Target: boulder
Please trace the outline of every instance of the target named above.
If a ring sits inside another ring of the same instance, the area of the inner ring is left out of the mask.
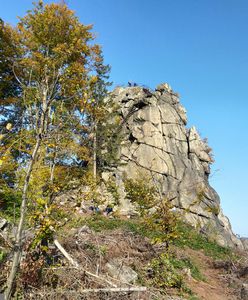
[[[135,283],[135,282],[138,278],[138,274],[131,268],[129,266],[125,265],[121,259],[113,259],[107,263],[106,266],[108,272],[112,277],[117,279],[124,283]]]

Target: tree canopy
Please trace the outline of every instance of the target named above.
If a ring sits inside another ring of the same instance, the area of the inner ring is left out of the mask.
[[[10,150],[15,159],[23,163],[29,159],[32,151],[32,144],[42,125],[43,143],[46,147],[46,155],[48,160],[52,157],[52,153],[56,150],[57,161],[61,164],[67,162],[78,162],[84,159],[89,160],[90,153],[88,135],[91,131],[89,121],[100,119],[104,113],[100,101],[106,93],[105,81],[108,77],[109,67],[104,65],[100,46],[93,43],[94,39],[91,25],[82,25],[74,13],[65,5],[57,4],[44,5],[40,0],[14,28],[1,22],[0,67],[1,84],[0,89],[0,100],[2,116],[0,122],[1,134],[1,153],[3,158],[7,148],[11,144]]]

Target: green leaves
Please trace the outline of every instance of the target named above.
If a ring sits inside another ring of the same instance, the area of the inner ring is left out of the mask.
[[[151,267],[152,273],[152,277],[150,280],[150,285],[154,287],[161,288],[166,288],[164,289],[171,287],[180,289],[184,287],[183,276],[178,272],[177,272],[175,268],[171,262],[168,254],[162,253],[159,257],[152,260],[149,266],[150,269]]]
[[[136,180],[130,179],[125,180],[125,188],[127,195],[131,202],[135,204],[138,211],[143,219],[143,221],[151,230],[155,231],[159,231],[163,233],[162,235],[154,238],[153,243],[165,243],[166,247],[168,248],[169,243],[178,237],[179,234],[178,229],[177,215],[171,211],[172,206],[166,198],[161,198],[155,186],[141,178]]]
[[[125,184],[125,189],[127,193],[127,197],[135,204],[137,204],[142,216],[148,212],[148,209],[152,208],[155,204],[156,198],[156,189],[147,183],[142,179],[135,180],[131,179],[126,179]]]

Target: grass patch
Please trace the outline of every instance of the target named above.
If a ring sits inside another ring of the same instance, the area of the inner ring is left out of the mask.
[[[107,230],[109,230],[122,229],[144,237],[149,237],[147,238],[155,239],[160,237],[163,236],[163,233],[159,231],[152,231],[143,223],[140,220],[136,219],[121,219],[117,217],[115,218],[110,218],[103,216],[99,214],[96,214],[89,217],[84,218],[82,217],[76,219],[72,219],[69,223],[68,226],[73,227],[77,227],[85,225],[87,225],[92,229],[97,232],[101,232]]]
[[[97,232],[108,230],[114,230],[120,228],[141,236],[150,238],[152,240],[162,240],[164,235],[162,231],[157,230],[152,230],[145,224],[138,219],[121,219],[117,217],[111,218],[103,216],[99,214],[95,214],[85,218],[85,217],[72,218],[66,226],[73,227],[79,227],[84,225],[88,225],[92,229]],[[211,257],[214,259],[221,259],[225,260],[230,259],[235,259],[235,256],[232,250],[229,248],[219,246],[216,242],[209,240],[206,236],[202,235],[189,225],[182,223],[181,222],[178,226],[177,238],[173,242],[174,245],[181,248],[188,247],[194,250],[203,250],[206,255]]]
[[[197,280],[201,281],[205,281],[205,278],[201,273],[199,269],[189,258],[177,259],[173,257],[171,257],[170,260],[171,264],[173,265],[175,269],[177,269],[181,270],[186,268],[190,269],[192,277]]]
[[[203,250],[206,255],[211,257],[214,259],[235,259],[232,249],[225,247],[219,246],[215,241],[210,241],[207,237],[200,234],[195,229],[188,225],[184,224],[179,224],[178,227],[177,237],[174,241],[174,244],[179,247],[188,247],[195,250]],[[85,223],[94,230],[98,232],[105,230],[113,230],[119,228],[130,231],[134,233],[142,236],[147,237],[153,240],[161,239],[164,235],[162,231],[151,231],[145,224],[140,221],[136,219],[132,219],[124,220],[117,218],[110,219],[100,215],[96,215],[89,218],[85,219]]]
[[[228,259],[232,258],[235,259],[235,256],[230,248],[219,246],[216,242],[212,241],[210,241],[207,237],[200,234],[194,229],[188,225],[184,224],[180,224],[179,229],[179,233],[178,237],[174,242],[175,245],[179,247],[184,247],[186,246],[194,250],[203,250],[205,254],[206,255],[211,257],[214,259]]]
[[[188,300],[200,300],[200,298],[195,295],[190,295],[192,296],[189,296]]]

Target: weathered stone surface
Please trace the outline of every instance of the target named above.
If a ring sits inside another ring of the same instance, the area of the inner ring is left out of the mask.
[[[248,238],[241,238],[241,241],[245,250],[248,250]]]
[[[192,127],[189,131],[189,135],[188,140],[189,138],[189,152],[191,153],[195,153],[200,161],[204,161],[208,163],[212,163],[212,159],[208,152],[210,148],[202,141],[195,127]]]
[[[138,276],[138,274],[131,268],[125,265],[121,259],[113,259],[107,263],[106,266],[107,269],[109,274],[113,277],[119,280],[124,283],[133,283],[137,280]]]
[[[164,83],[157,86],[155,91],[148,90],[140,87],[116,88],[111,95],[120,108],[118,113],[123,120],[123,133],[124,139],[120,146],[120,165],[114,172],[121,190],[121,207],[124,212],[132,209],[126,198],[122,179],[124,175],[128,178],[145,178],[149,183],[149,177],[155,179],[163,195],[173,202],[174,206],[180,211],[186,220],[196,227],[200,227],[209,232],[221,245],[235,247],[244,248],[242,242],[233,234],[229,220],[224,216],[221,210],[219,196],[209,184],[208,178],[212,161],[211,150],[206,141],[202,140],[195,127],[188,129],[185,126],[187,122],[186,110],[180,103],[177,95],[168,84]]]

